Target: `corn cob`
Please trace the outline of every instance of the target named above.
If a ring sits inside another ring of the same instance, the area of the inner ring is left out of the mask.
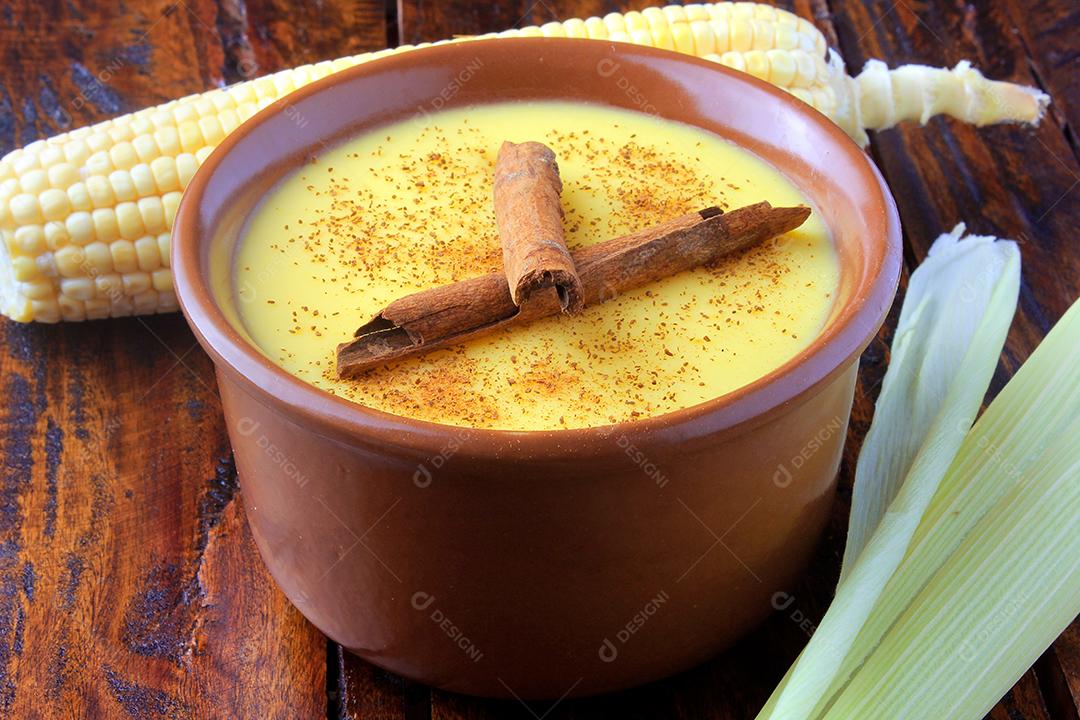
[[[177,308],[169,265],[170,231],[180,195],[199,165],[224,137],[255,112],[302,86],[337,71],[414,46],[403,47],[304,66],[177,100],[39,141],[0,159],[0,312],[17,321],[79,320],[172,311]],[[1038,122],[1049,98],[1033,89],[987,79],[965,62],[950,70],[911,65],[889,70],[882,62],[870,61],[858,77],[849,77],[838,54],[828,48],[824,36],[810,22],[784,10],[749,2],[672,6],[510,30],[480,38],[531,36],[591,38],[647,45],[697,55],[773,83],[829,116],[860,144],[867,144],[866,129],[883,129],[905,120],[926,120],[941,112],[979,125],[997,122]]]

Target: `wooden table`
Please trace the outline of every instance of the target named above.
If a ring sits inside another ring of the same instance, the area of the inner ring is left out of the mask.
[[[179,315],[54,326],[0,324],[3,406],[0,417],[3,480],[0,486],[0,717],[466,719],[498,718],[750,718],[797,653],[826,606],[838,573],[854,460],[884,369],[895,315],[865,355],[833,522],[810,577],[793,593],[793,604],[727,654],[677,677],[616,696],[556,703],[493,702],[454,696],[402,680],[343,653],[303,619],[269,580],[247,529],[209,362]],[[1038,130],[998,127],[979,130],[946,120],[878,133],[870,149],[895,193],[903,217],[908,264],[919,262],[933,238],[962,218],[971,230],[1016,238],[1023,244],[1024,276],[1020,308],[991,391],[996,392],[1071,302],[1080,295],[1080,245],[1075,231],[1080,210],[1080,46],[1080,5],[1070,0],[959,2],[908,0],[798,0],[784,4],[816,22],[856,71],[868,57],[942,65],[970,58],[990,76],[1040,86],[1055,98],[1050,115]],[[0,7],[0,151],[139,107],[284,67],[385,46],[643,6],[594,0],[518,0],[502,3],[353,0],[129,0],[125,2],[11,0]],[[1080,695],[1080,623],[1075,622],[989,715],[998,720],[1076,719]]]

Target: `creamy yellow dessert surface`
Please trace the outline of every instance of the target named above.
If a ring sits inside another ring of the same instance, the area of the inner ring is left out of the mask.
[[[702,130],[641,114],[582,103],[526,102],[495,104],[418,116],[353,139],[327,151],[276,186],[250,219],[236,254],[234,294],[246,331],[268,357],[300,378],[341,397],[395,414],[452,425],[523,430],[594,426],[670,412],[728,393],[775,369],[803,349],[822,328],[829,315],[838,281],[838,261],[825,227],[816,212],[800,229],[738,256],[633,291],[571,318],[555,317],[370,371],[360,379],[339,381],[334,374],[334,348],[391,301],[414,291],[502,269],[491,196],[495,157],[502,140],[543,142],[555,150],[561,171],[567,240],[572,250],[715,204],[730,209],[764,200],[783,206],[807,202],[778,171],[748,152]]]

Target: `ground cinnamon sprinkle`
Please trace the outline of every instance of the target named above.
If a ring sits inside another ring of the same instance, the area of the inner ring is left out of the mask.
[[[345,382],[336,379],[332,357],[309,359],[295,372],[333,393],[366,405],[417,418],[480,427],[511,427],[531,424],[516,415],[546,398],[546,426],[565,427],[642,417],[698,402],[716,393],[702,378],[701,351],[720,357],[744,351],[726,346],[727,334],[753,317],[766,320],[777,336],[793,337],[807,331],[796,307],[771,303],[767,288],[787,286],[794,275],[790,243],[814,244],[796,233],[692,273],[708,281],[709,293],[704,295],[676,276],[605,303],[603,314],[589,309],[574,319],[550,318],[513,332],[514,359],[501,367],[477,358],[506,339],[505,332],[471,342],[468,349],[439,350],[422,358],[401,361],[369,376]],[[298,303],[270,279],[259,289],[259,305],[285,317],[288,338],[321,338],[326,349],[341,339],[341,327],[358,326],[389,301],[409,292],[501,270],[501,252],[491,198],[491,178],[498,144],[481,128],[461,122],[448,127],[430,126],[422,133],[425,149],[390,138],[370,153],[354,153],[304,167],[301,181],[314,201],[309,216],[281,218],[272,245],[272,267],[250,269],[252,277],[284,268],[307,275],[331,298],[356,298],[350,306],[309,297]],[[606,239],[714,204],[726,209],[769,197],[752,197],[739,190],[752,184],[743,174],[705,173],[682,152],[636,137],[612,139],[595,129],[578,128],[531,136],[554,149],[564,170],[565,231],[570,248]],[[269,345],[270,355],[289,368],[299,357],[285,338]],[[689,336],[679,323],[691,315],[703,328]],[[372,168],[366,176],[347,172],[347,160]],[[802,287],[807,296],[829,293],[833,288]],[[573,173],[564,158],[584,159]],[[610,371],[615,357],[634,360]],[[550,343],[557,327],[561,345]]]

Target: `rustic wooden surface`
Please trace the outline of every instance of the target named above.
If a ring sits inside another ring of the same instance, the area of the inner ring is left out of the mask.
[[[0,411],[0,718],[349,718],[357,720],[476,720],[505,717],[741,719],[751,717],[807,638],[793,611],[815,622],[824,610],[837,576],[854,459],[884,370],[893,318],[865,355],[836,511],[811,575],[793,591],[795,603],[722,657],[674,678],[618,695],[553,704],[480,701],[429,690],[361,662],[325,640],[283,598],[264,571],[245,523],[209,362],[179,316],[44,327],[0,323],[0,381],[7,399]],[[961,3],[912,0],[799,0],[785,5],[816,21],[855,72],[867,58],[949,65],[968,57],[993,76],[1041,86],[1055,98],[1050,118],[1037,130],[1002,127],[978,130],[947,120],[878,133],[871,151],[890,182],[903,216],[908,264],[918,262],[935,236],[963,217],[971,230],[1013,237],[1023,242],[1024,280],[1019,313],[991,391],[998,390],[1080,291],[1080,260],[1074,233],[1080,209],[1080,72],[1080,6],[1070,0]],[[595,0],[518,0],[502,3],[348,0],[127,0],[12,0],[0,8],[0,151],[139,107],[295,64],[386,46],[644,6]],[[1080,624],[1075,623],[990,713],[995,720],[1076,720],[1080,696]]]

